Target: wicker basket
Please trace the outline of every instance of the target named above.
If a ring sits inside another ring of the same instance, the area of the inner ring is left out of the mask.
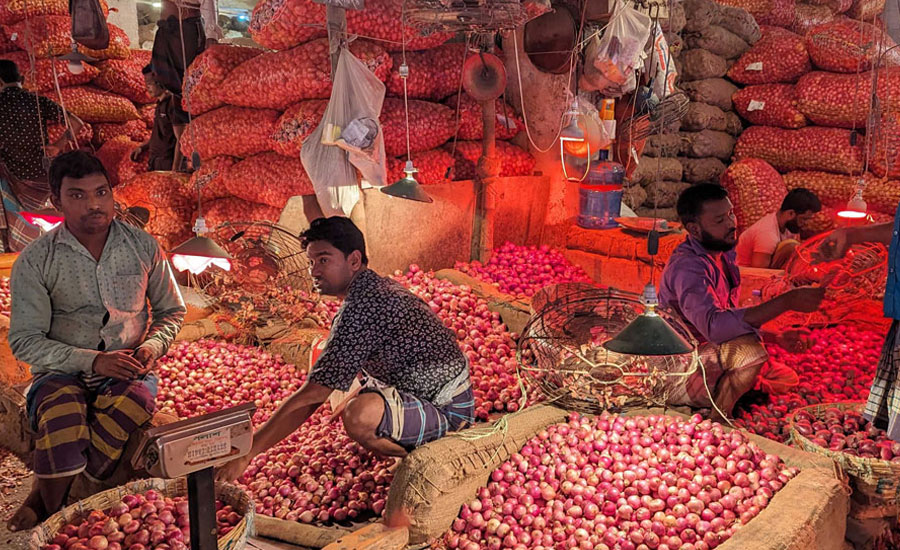
[[[849,477],[854,490],[864,494],[870,503],[880,502],[886,504],[900,503],[900,463],[871,458],[863,458],[840,452],[832,451],[816,444],[798,432],[795,426],[796,414],[800,411],[807,411],[817,418],[822,418],[825,410],[829,408],[837,408],[843,410],[853,410],[859,412],[865,404],[861,402],[837,402],[839,403],[822,404],[803,407],[793,412],[790,417],[790,436],[792,445],[808,452],[823,455],[833,460]]]
[[[94,510],[106,510],[126,495],[143,493],[152,489],[167,497],[184,496],[187,492],[187,482],[185,477],[172,480],[152,478],[132,482],[125,485],[101,492],[67,507],[53,515],[32,531],[29,546],[29,550],[40,550],[44,545],[49,544],[54,535],[66,524],[78,521]],[[255,535],[254,528],[255,507],[249,495],[238,487],[230,484],[216,482],[216,494],[219,499],[233,507],[235,511],[243,515],[241,521],[229,532],[218,539],[218,550],[241,550],[245,545],[249,537]]]

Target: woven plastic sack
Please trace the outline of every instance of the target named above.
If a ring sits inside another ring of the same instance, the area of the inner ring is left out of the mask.
[[[892,39],[886,35],[878,28],[868,23],[843,19],[839,19],[815,27],[808,32],[805,38],[807,50],[814,65],[822,70],[835,72],[852,73],[868,70],[875,65],[882,53],[895,45]],[[893,65],[898,64],[898,54],[893,50],[885,55],[885,63]]]
[[[454,167],[456,161],[452,155],[443,148],[420,152],[413,155],[414,166],[419,171],[414,175],[417,182],[423,185],[431,185],[449,182],[448,171]],[[399,180],[406,175],[403,171],[406,161],[406,157],[388,158],[387,165],[387,181],[391,182]]]
[[[778,210],[782,201],[787,193],[787,189],[781,175],[769,164],[763,160],[751,158],[734,162],[726,169],[721,178],[721,184],[729,193],[731,200],[734,205],[738,233],[746,229],[765,215]]]
[[[223,186],[234,197],[282,209],[290,198],[294,196],[310,195],[314,193],[313,186],[300,160],[295,158],[286,157],[273,152],[265,152],[238,162],[227,170],[223,176]]]
[[[12,52],[0,55],[0,59],[5,59],[15,62],[24,80],[24,87],[32,91],[47,92],[55,90],[54,73],[54,63],[57,78],[60,87],[76,86],[89,83],[99,74],[99,70],[90,64],[84,63],[84,71],[77,75],[70,72],[66,61],[56,61],[49,59],[35,59],[34,72],[33,74],[30,63],[26,52]]]
[[[91,124],[85,123],[75,138],[79,147],[88,145],[92,140],[94,130]],[[62,137],[66,129],[65,125],[60,123],[53,123],[47,125],[48,142],[51,143],[59,141]]]
[[[877,16],[883,13],[885,8],[886,0],[853,0],[850,8],[845,14],[854,19],[862,21],[871,21]]]
[[[271,206],[234,198],[224,198],[216,200],[204,205],[203,215],[208,227],[215,228],[225,222],[239,222],[265,221],[278,222],[282,210]]]
[[[326,9],[324,4],[316,3],[309,0],[262,0],[257,3],[252,12],[249,27],[249,31],[255,42],[267,48],[277,50],[287,49],[314,39],[326,36],[327,32],[324,27]]]
[[[246,157],[273,149],[272,137],[279,114],[277,110],[253,109],[230,106],[225,106],[194,118],[190,128],[184,132],[180,141],[183,154],[188,158],[195,148],[202,159],[223,155]]]
[[[61,89],[61,102],[66,109],[85,121],[90,122],[125,122],[141,118],[133,103],[121,96],[113,94],[88,86],[76,86]],[[46,96],[60,103],[60,98],[54,93],[45,93]]]
[[[283,113],[276,123],[273,138],[275,151],[282,155],[299,157],[303,141],[314,131],[321,121],[328,104],[328,100],[305,100],[291,106]]]
[[[108,24],[109,34],[109,43],[108,47],[102,50],[94,50],[83,46],[79,46],[79,52],[91,57],[102,60],[109,59],[128,59],[131,53],[130,46],[130,41],[124,30],[112,24]]]
[[[483,135],[482,111],[481,104],[467,94],[463,93],[458,96],[454,95],[446,100],[445,104],[455,111],[459,109],[459,126],[457,138],[461,140],[481,140]],[[497,139],[506,140],[512,139],[524,128],[524,124],[515,113],[511,106],[499,97],[495,102],[496,121],[495,126],[495,135]]]
[[[429,50],[406,52],[406,62],[409,68],[409,75],[407,79],[407,93],[410,98],[440,101],[458,92],[462,65],[466,56],[465,45],[461,43],[453,43],[439,46]],[[403,61],[402,53],[391,53],[392,61],[392,69],[386,84],[388,95],[403,97],[403,80],[398,73]]]
[[[226,173],[240,160],[233,157],[227,156],[218,156],[207,160],[202,163],[199,169],[192,173],[190,183],[190,188],[192,195],[192,199],[197,196],[198,192],[203,200],[213,200],[232,196],[224,184]]]
[[[455,115],[452,109],[442,104],[418,100],[409,100],[409,129],[410,147],[413,152],[430,150],[440,146],[452,137],[454,130]],[[385,98],[381,118],[381,123],[384,130],[385,152],[390,156],[398,156],[406,154],[407,149],[406,138],[406,115],[403,98]]]
[[[771,25],[781,27],[789,27],[795,19],[796,0],[725,0],[720,2],[721,4],[744,9],[752,15],[759,25]]]
[[[93,144],[98,147],[110,140],[120,136],[126,136],[131,140],[140,143],[146,142],[150,139],[151,131],[146,126],[142,120],[134,120],[123,123],[94,123]]]
[[[118,136],[106,142],[96,151],[96,155],[107,171],[110,184],[115,187],[124,182],[130,181],[134,176],[147,170],[147,156],[146,152],[137,162],[131,160],[130,155],[140,145],[126,136]]]
[[[796,86],[798,107],[809,119],[812,123],[824,126],[864,129],[869,114],[872,95],[872,75],[870,71],[860,74],[843,74],[815,71],[801,77]],[[890,67],[879,71],[877,78],[877,96],[880,108],[886,112],[900,112],[900,68]]]
[[[818,127],[808,127],[792,130],[763,126],[751,126],[744,131],[739,138],[734,150],[734,159],[761,159],[771,164],[779,171],[786,172],[793,170],[818,170],[838,173],[851,174],[861,172],[863,167],[863,139],[858,139],[856,145],[851,145],[851,131],[846,129]]]
[[[500,141],[496,143],[496,153],[500,160],[500,177],[508,177],[529,175],[534,171],[535,159],[531,154],[517,146],[507,142]],[[443,147],[454,156],[455,163],[452,178],[455,181],[475,179],[476,175],[476,169],[478,161],[482,153],[482,146],[481,142],[463,141],[456,142],[455,152],[452,144],[448,144]]]
[[[726,74],[731,80],[745,85],[758,84],[795,82],[799,77],[811,70],[810,58],[803,37],[783,29],[769,28],[763,33],[763,37],[754,46],[738,59]]]
[[[797,107],[797,95],[794,84],[764,84],[760,85],[749,86],[735,93],[733,99],[735,110],[746,120],[752,124],[788,128],[798,128],[807,125],[806,117]]]
[[[356,170],[373,186],[386,185],[386,146],[385,127],[379,120],[384,101],[385,87],[382,80],[360,59],[355,56],[350,49],[342,49],[335,72],[333,92],[320,123],[304,142],[301,154],[302,163],[312,183],[320,207],[326,216],[337,215],[349,216],[360,196]],[[341,141],[351,143],[353,148],[338,145]],[[350,132],[357,125],[361,128],[359,132]]]
[[[134,103],[143,104],[153,103],[155,99],[148,93],[142,70],[143,65],[129,58],[124,60],[115,59],[98,62],[99,74],[93,83],[96,88],[125,97]]]
[[[384,46],[388,51],[401,51],[405,42],[406,51],[430,49],[442,44],[453,37],[452,33],[435,32],[426,36],[413,26],[402,24],[402,14],[404,0],[366,0],[364,10],[347,10],[346,15],[348,33],[357,35],[361,37],[374,39]]]
[[[284,109],[303,99],[326,99],[330,97],[332,86],[328,39],[319,39],[286,51],[268,52],[247,60],[232,71],[223,84],[220,97],[226,104],[258,108]],[[391,66],[391,58],[385,50],[373,43],[357,40],[350,43],[350,51],[358,58],[383,82],[388,76]]]
[[[196,57],[187,70],[184,77],[182,107],[195,115],[200,115],[225,104],[220,98],[220,91],[224,81],[232,70],[245,61],[263,53],[262,49],[219,44],[209,47]]]

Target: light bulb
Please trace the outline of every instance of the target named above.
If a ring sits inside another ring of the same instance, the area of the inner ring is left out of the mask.
[[[85,70],[82,62],[80,61],[71,60],[68,64],[68,70],[71,74],[76,75],[82,74]]]
[[[845,209],[838,212],[837,215],[842,218],[849,219],[861,219],[866,217],[867,213],[867,204],[863,197],[863,193],[862,184],[856,191],[853,197],[849,200]]]

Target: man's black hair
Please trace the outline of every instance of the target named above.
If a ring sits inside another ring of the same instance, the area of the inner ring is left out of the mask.
[[[817,213],[821,211],[822,206],[819,198],[815,193],[805,188],[797,188],[790,191],[783,200],[780,211],[793,210],[798,214],[813,213]]]
[[[80,151],[73,151],[60,155],[52,160],[49,170],[49,184],[52,196],[59,196],[63,178],[68,177],[78,179],[99,173],[109,180],[107,172],[100,160],[88,153]]]
[[[15,62],[8,60],[0,60],[0,80],[5,84],[12,84],[21,82],[22,78],[18,68]]]
[[[347,256],[354,251],[360,251],[363,265],[368,263],[364,237],[362,233],[349,218],[334,216],[336,217],[319,218],[312,221],[309,228],[299,234],[304,250],[313,242],[323,241],[327,242]]]
[[[721,185],[706,183],[694,185],[684,190],[679,196],[676,207],[677,213],[682,224],[686,224],[692,222],[696,222],[702,211],[703,206],[707,202],[722,200],[728,198],[728,193]]]

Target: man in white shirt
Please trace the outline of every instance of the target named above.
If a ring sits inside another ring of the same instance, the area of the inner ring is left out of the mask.
[[[799,234],[804,223],[821,210],[821,202],[814,192],[804,188],[798,188],[789,192],[783,201],[779,210],[766,215],[753,224],[741,234],[736,248],[738,265],[748,267],[779,269],[783,267],[799,240]]]

